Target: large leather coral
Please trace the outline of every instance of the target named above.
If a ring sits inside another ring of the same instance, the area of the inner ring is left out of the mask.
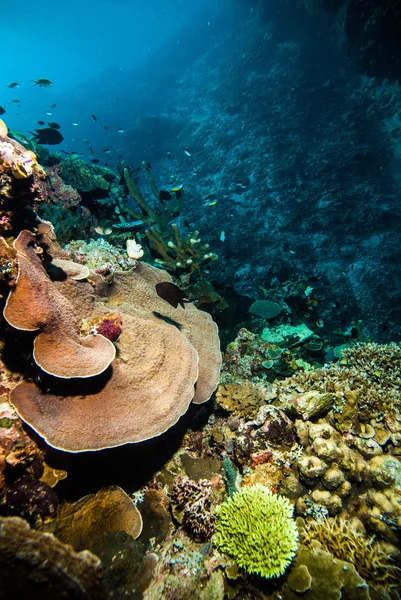
[[[89,335],[81,339],[79,335],[79,326],[74,308],[71,304],[56,288],[45,272],[35,248],[36,238],[32,232],[24,230],[13,243],[18,259],[18,275],[15,289],[9,295],[3,313],[6,320],[13,328],[26,331],[39,332],[34,341],[33,358],[40,368],[47,373],[62,378],[91,377],[101,373],[110,365],[115,356],[115,347],[111,342],[102,336]]]
[[[122,333],[117,343],[118,353],[110,372],[105,373],[100,379],[86,380],[85,386],[74,385],[74,390],[61,396],[55,385],[54,392],[45,391],[33,382],[23,382],[13,390],[10,399],[20,417],[42,436],[54,447],[72,452],[102,449],[145,440],[160,435],[177,422],[186,411],[191,401],[205,402],[217,386],[221,361],[217,328],[209,315],[198,310],[191,304],[175,309],[157,295],[155,286],[158,281],[171,281],[169,274],[139,262],[132,272],[116,275],[107,299],[97,304],[98,315],[117,307],[122,316]]]

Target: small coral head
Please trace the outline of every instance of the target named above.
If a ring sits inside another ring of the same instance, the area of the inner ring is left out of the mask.
[[[292,517],[293,513],[293,508],[289,500],[282,496],[272,494],[267,487],[258,484],[253,486],[245,486],[235,493],[230,499],[219,506],[216,512],[216,533],[213,539],[215,545],[222,552],[232,557],[240,567],[249,573],[255,573],[266,578],[279,577],[283,574],[295,555],[298,545],[298,532],[296,524]]]
[[[98,334],[102,335],[108,339],[113,342],[117,341],[122,331],[122,317],[120,313],[117,312],[107,316],[96,326],[96,330]]]

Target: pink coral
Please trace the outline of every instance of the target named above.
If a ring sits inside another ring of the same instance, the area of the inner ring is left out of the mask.
[[[122,318],[120,313],[114,313],[111,315],[109,315],[102,320],[100,324],[96,327],[97,333],[102,335],[111,341],[116,342],[120,335],[122,331]]]

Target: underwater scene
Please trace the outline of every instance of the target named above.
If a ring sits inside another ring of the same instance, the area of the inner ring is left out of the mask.
[[[2,66],[0,72],[0,600],[401,600],[401,5],[398,0],[102,0],[22,3],[1,6]]]

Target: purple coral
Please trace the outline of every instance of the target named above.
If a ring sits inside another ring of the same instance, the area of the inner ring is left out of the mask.
[[[171,494],[172,501],[182,513],[182,523],[189,531],[196,540],[203,541],[210,539],[214,531],[214,518],[211,512],[212,500],[214,492],[213,484],[206,480],[200,480],[196,482],[184,476],[180,475],[175,480]]]

